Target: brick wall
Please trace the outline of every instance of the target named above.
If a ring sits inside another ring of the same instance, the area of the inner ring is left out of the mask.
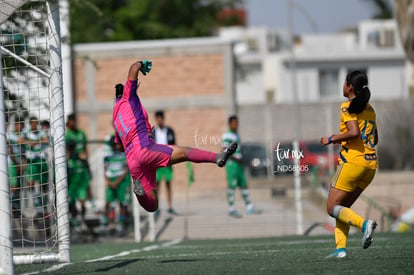
[[[153,62],[153,69],[148,76],[140,76],[141,82],[141,86],[139,91],[141,98],[156,98],[176,96],[220,95],[224,94],[224,71],[223,56],[219,54],[201,54],[199,55],[184,55],[157,57],[151,58]],[[129,67],[137,59],[133,58],[109,58],[94,61],[95,71],[95,81],[96,100],[99,102],[112,101],[114,98],[114,87],[116,83],[124,83],[126,79]],[[77,104],[87,100],[85,65],[85,60],[75,60],[75,89]]]

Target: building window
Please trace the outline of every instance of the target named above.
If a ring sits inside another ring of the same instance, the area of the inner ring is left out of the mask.
[[[385,28],[378,30],[368,33],[368,38],[367,36],[368,41],[368,45],[372,47],[388,48],[392,48],[395,47],[395,30],[386,28]]]
[[[319,73],[319,78],[320,94],[321,98],[326,97],[334,97],[338,95],[339,79],[338,81],[339,75],[339,70],[335,69],[330,69],[332,70],[320,70]]]

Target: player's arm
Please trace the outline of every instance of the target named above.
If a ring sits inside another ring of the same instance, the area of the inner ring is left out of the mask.
[[[45,132],[44,136],[43,134],[40,140],[40,143],[43,144],[48,144],[49,142],[49,137]]]
[[[171,128],[168,129],[170,130],[173,137],[172,145],[176,145],[176,139],[174,130]]]
[[[236,156],[231,156],[231,159],[241,164],[243,163],[243,162],[242,158],[234,157]]]
[[[145,75],[151,71],[152,65],[152,61],[148,60],[141,60],[143,61],[138,61],[134,63],[130,66],[128,74],[128,78],[130,81],[134,81],[138,79],[138,75],[140,71]]]
[[[128,168],[125,168],[123,174],[122,174],[114,181],[113,185],[116,187],[123,181],[128,174],[129,171]]]
[[[357,123],[357,120],[351,120],[346,122],[347,131],[345,133],[336,135],[336,134],[333,135],[329,137],[322,137],[320,141],[322,145],[327,145],[331,143],[340,143],[344,141],[349,141],[354,139],[360,137],[360,130]]]
[[[85,133],[83,133],[84,150],[84,152],[87,160],[88,156],[87,142],[87,138]]]
[[[115,138],[114,140],[116,144],[117,148],[120,152],[125,152],[125,150],[123,146],[122,142],[117,132],[115,132]]]
[[[379,138],[378,132],[378,128],[376,127],[374,131],[374,145],[376,146],[378,144]]]
[[[108,167],[107,159],[105,157],[104,164],[104,174],[106,186],[108,186],[112,189],[116,189],[117,185],[115,182],[117,181],[111,181],[107,175],[107,171]]]
[[[128,168],[125,168],[123,174],[122,174],[119,176],[113,181],[112,182],[105,176],[107,183],[112,189],[116,189],[119,185],[125,178],[128,174],[129,171]]]
[[[19,144],[23,144],[29,146],[31,148],[32,148],[37,145],[40,144],[41,144],[41,140],[30,140],[24,136],[23,136],[19,138],[18,142]]]
[[[18,161],[15,154],[13,154],[12,147],[12,145],[8,142],[7,141],[8,149],[8,154],[11,159],[13,163],[13,164],[17,165],[18,163]]]

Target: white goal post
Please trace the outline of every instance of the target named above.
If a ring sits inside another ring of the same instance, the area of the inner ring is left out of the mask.
[[[70,262],[70,236],[66,161],[65,130],[62,73],[61,42],[59,19],[59,0],[49,0],[45,2],[47,13],[46,23],[47,27],[46,37],[48,64],[47,68],[40,68],[21,57],[8,50],[0,43],[0,60],[5,56],[15,58],[17,63],[22,64],[30,70],[48,79],[48,94],[50,126],[50,141],[52,156],[54,180],[52,175],[53,186],[52,191],[54,198],[53,205],[56,227],[52,234],[55,239],[57,249],[52,249],[39,252],[37,250],[25,251],[23,246],[23,253],[15,253],[13,246],[11,199],[8,172],[8,147],[6,137],[6,113],[4,93],[5,89],[2,74],[4,68],[0,62],[0,222],[0,274],[13,274],[13,264],[25,264],[55,262]],[[19,8],[30,1],[26,0],[0,0],[0,26]],[[39,112],[43,111],[39,106]],[[27,93],[32,91],[27,89]]]

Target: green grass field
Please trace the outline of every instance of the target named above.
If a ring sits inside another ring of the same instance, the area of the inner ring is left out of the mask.
[[[300,237],[282,237],[236,240],[226,240],[180,241],[149,243],[102,243],[72,246],[72,263],[63,265],[55,264],[23,265],[15,267],[15,274],[33,274],[37,273],[59,274],[169,274],[338,274],[414,274],[414,232],[401,234],[376,234],[372,245],[368,250],[363,250],[360,243],[359,235],[352,235],[348,244],[348,258],[340,260],[328,260],[323,258],[334,249],[333,236]]]

